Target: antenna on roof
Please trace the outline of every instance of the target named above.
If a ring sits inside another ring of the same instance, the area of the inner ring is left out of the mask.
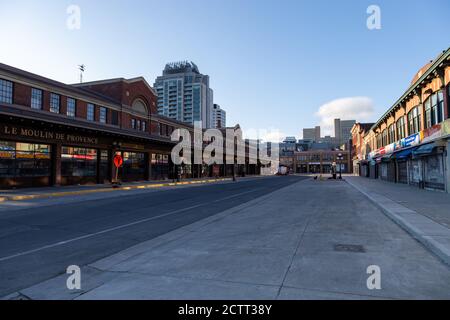
[[[80,71],[80,83],[84,82],[83,81],[83,74],[86,68],[87,67],[83,64],[82,64],[78,66]]]

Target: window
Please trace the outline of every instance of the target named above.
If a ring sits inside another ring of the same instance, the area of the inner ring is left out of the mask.
[[[60,113],[60,96],[56,94],[52,93],[51,92],[50,99],[50,112],[56,113]]]
[[[136,120],[135,119],[131,119],[131,127],[132,129],[136,129]]]
[[[87,104],[87,120],[90,121],[94,121],[95,119],[95,106],[92,104]]]
[[[118,113],[116,110],[110,110],[111,118],[111,124],[113,125],[117,125],[119,124],[119,120]]]
[[[3,177],[15,178],[26,177],[46,177],[50,176],[51,170],[51,150],[49,145],[34,144],[14,142],[4,141],[0,141],[0,176]]]
[[[31,108],[34,109],[40,110],[42,109],[43,99],[43,91],[38,89],[32,88],[31,93]]]
[[[141,129],[141,121],[139,120],[137,120],[137,125],[136,129],[139,130]]]
[[[442,90],[433,94],[426,100],[425,105],[425,120],[426,128],[431,127],[443,121],[444,119],[444,94]]]
[[[107,109],[104,107],[100,107],[99,114],[99,121],[102,123],[106,123],[107,121]]]
[[[395,142],[396,141],[395,138],[395,127],[393,124],[389,126],[388,131],[389,144],[391,144]]]
[[[13,90],[13,84],[12,82],[0,79],[0,102],[11,104],[12,104]]]
[[[410,111],[408,115],[408,131],[409,135],[411,135],[417,133],[421,130],[421,113],[420,106],[417,106]]]
[[[400,140],[406,137],[405,130],[405,121],[403,116],[401,117],[400,117],[396,124],[397,137],[399,141]]]
[[[67,116],[71,117],[75,117],[76,115],[76,100],[72,98],[67,98]]]
[[[147,124],[144,120],[142,123],[142,131],[145,131],[143,132],[147,131]]]
[[[97,152],[95,149],[79,148],[70,147],[62,146],[61,163],[61,175],[64,177],[96,177],[97,173]]]
[[[388,144],[388,134],[386,128],[384,131],[383,129],[382,136],[382,145],[385,146]]]

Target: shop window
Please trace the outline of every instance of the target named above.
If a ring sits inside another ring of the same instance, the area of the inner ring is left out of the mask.
[[[67,116],[71,117],[75,117],[76,115],[76,100],[72,98],[67,98]]]
[[[87,104],[87,120],[90,121],[94,121],[95,119],[95,106],[92,104]]]
[[[49,145],[24,143],[3,141],[0,141],[0,177],[5,178],[24,178],[33,177],[50,176],[51,170],[51,154]]]
[[[61,156],[61,175],[64,177],[96,177],[97,173],[97,153],[96,149],[81,148],[75,147],[69,147],[63,146]]]
[[[33,109],[40,110],[42,109],[43,101],[43,91],[39,89],[32,88],[31,91],[31,108]]]
[[[124,162],[123,167],[123,178],[126,180],[143,179],[145,174],[146,167],[145,162],[145,153],[123,152],[123,158]]]
[[[408,129],[409,135],[411,135],[421,131],[421,113],[420,106],[417,106],[410,111],[408,115]]]
[[[50,112],[56,113],[60,113],[60,96],[56,94],[52,93],[51,92],[50,99]]]
[[[107,121],[107,109],[104,107],[100,107],[99,112],[99,122],[102,123],[106,123]]]
[[[12,104],[13,100],[13,84],[12,82],[0,79],[0,102],[5,103]]]

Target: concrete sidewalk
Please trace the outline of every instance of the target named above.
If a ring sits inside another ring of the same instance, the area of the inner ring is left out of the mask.
[[[319,181],[307,180],[279,190],[136,246],[86,266],[82,266],[81,290],[69,291],[65,285],[68,275],[64,274],[11,295],[7,299],[187,299],[296,299],[450,299],[450,269],[442,263],[389,219],[377,208],[349,185],[342,181]],[[382,290],[369,290],[367,286],[367,267],[376,264],[382,269]]]
[[[406,185],[392,183],[371,179],[353,176],[346,176],[346,181],[362,193],[381,209],[385,214],[438,256],[446,263],[450,266],[450,194],[439,192],[423,190]]]

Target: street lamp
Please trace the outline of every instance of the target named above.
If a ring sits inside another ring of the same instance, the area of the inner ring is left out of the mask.
[[[344,158],[342,153],[339,153],[337,157],[338,162],[339,166],[339,179],[342,180],[342,162],[341,162]]]

